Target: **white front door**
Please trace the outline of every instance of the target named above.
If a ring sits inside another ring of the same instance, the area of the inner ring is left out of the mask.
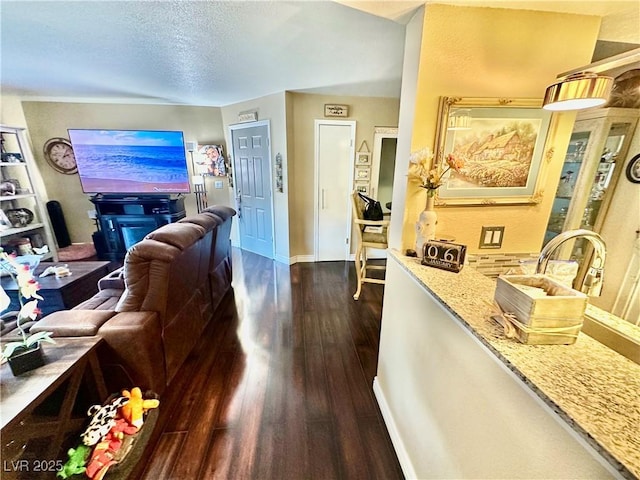
[[[274,258],[273,231],[273,223],[271,177],[271,165],[269,141],[269,125],[266,120],[245,125],[234,125],[230,126],[233,152],[236,201],[238,212],[240,242],[241,248],[270,258]]]
[[[315,257],[316,261],[323,261],[348,260],[350,249],[351,213],[351,195],[353,180],[355,133],[355,121],[338,121],[316,120],[315,127],[316,194],[315,199]]]

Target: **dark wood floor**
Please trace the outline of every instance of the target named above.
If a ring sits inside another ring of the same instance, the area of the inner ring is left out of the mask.
[[[144,479],[385,479],[402,478],[402,473],[372,392],[372,383],[376,369],[381,312],[382,286],[367,284],[358,302],[351,299],[356,286],[353,262],[304,263],[288,266],[236,249],[234,253],[234,295],[228,303],[228,314],[211,324],[193,355],[189,357],[164,400],[164,428],[144,471]]]

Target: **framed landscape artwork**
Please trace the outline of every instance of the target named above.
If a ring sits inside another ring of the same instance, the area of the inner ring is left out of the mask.
[[[481,99],[442,97],[440,103],[436,153],[434,160],[446,171],[446,158],[450,154],[464,164],[458,171],[450,170],[445,175],[443,184],[438,190],[437,205],[464,205],[538,203],[541,195],[538,190],[538,180],[543,164],[544,150],[551,117],[551,113],[542,109],[540,100]]]

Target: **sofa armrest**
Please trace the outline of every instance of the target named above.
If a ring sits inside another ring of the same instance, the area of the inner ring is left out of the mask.
[[[156,312],[122,312],[117,314],[99,328],[98,333],[106,343],[108,348],[102,352],[100,362],[107,370],[118,371],[126,371],[127,375],[134,385],[151,390],[159,394],[163,392],[166,386],[166,373],[164,355],[164,350],[160,320]]]
[[[100,327],[117,313],[113,311],[103,310],[66,310],[52,313],[36,323],[29,329],[30,333],[35,333],[45,331],[53,332],[53,337],[70,337],[93,336],[97,334]]]
[[[98,282],[98,290],[102,291],[107,289],[118,290],[125,290],[124,273],[124,267],[120,267],[102,278]]]
[[[106,310],[115,311],[118,302],[124,291],[125,290],[113,289],[104,289],[98,291],[95,295],[83,302],[72,308],[72,310]]]
[[[228,206],[220,205],[214,205],[209,207],[208,207],[203,210],[205,212],[212,213],[220,217],[223,221],[236,215],[237,211]]]

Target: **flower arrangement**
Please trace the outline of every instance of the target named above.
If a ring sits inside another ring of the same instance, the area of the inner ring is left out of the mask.
[[[464,162],[460,159],[456,158],[453,154],[448,154],[445,160],[447,166],[443,171],[440,165],[432,166],[433,154],[429,148],[424,148],[411,154],[410,158],[409,173],[408,172],[409,179],[419,183],[420,187],[426,189],[429,197],[435,196],[436,191],[442,184],[442,179],[447,172],[452,169],[458,173],[464,166]]]
[[[37,292],[40,287],[39,283],[34,279],[29,266],[18,263],[15,255],[6,253],[0,248],[0,267],[10,275],[18,285],[19,293],[20,310],[17,314],[16,326],[21,336],[20,340],[7,343],[2,352],[2,357],[8,358],[21,351],[27,350],[43,341],[55,343],[51,336],[53,332],[40,332],[28,336],[24,329],[24,323],[29,320],[34,321],[41,312],[37,305],[38,300],[44,300]],[[0,285],[0,313],[10,306],[10,298]]]

